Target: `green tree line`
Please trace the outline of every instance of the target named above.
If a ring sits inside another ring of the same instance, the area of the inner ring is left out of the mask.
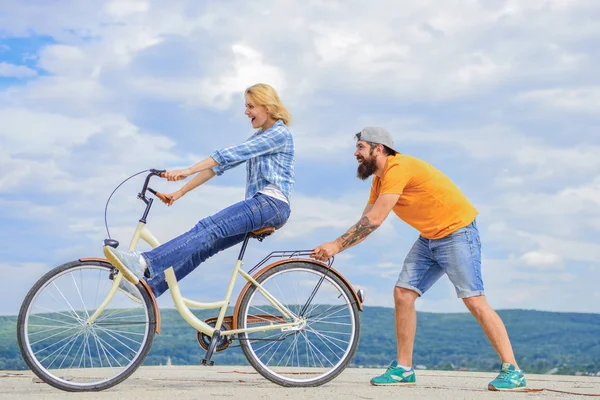
[[[558,374],[593,373],[600,371],[600,314],[568,313],[547,312],[530,310],[500,310],[499,314],[506,324],[520,366],[528,373],[544,373],[556,368]],[[417,335],[414,351],[414,364],[431,369],[465,369],[483,371],[494,371],[500,369],[500,362],[475,319],[469,313],[456,313],[448,314],[419,312],[417,319]],[[204,354],[204,350],[197,343],[195,330],[185,323],[175,309],[163,309],[161,313],[162,326],[144,365],[165,365],[169,359],[173,365],[198,365]],[[394,327],[394,312],[392,308],[366,307],[361,315],[361,335],[360,344],[351,365],[355,367],[374,367],[387,366],[395,355],[396,343]],[[16,336],[16,316],[0,316],[0,370],[18,370],[27,368],[20,354]],[[231,348],[214,356],[215,364],[247,365],[246,358],[234,341]],[[195,313],[202,319],[215,315],[208,310]]]

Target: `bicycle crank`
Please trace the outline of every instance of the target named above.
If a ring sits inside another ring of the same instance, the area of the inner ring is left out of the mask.
[[[216,352],[220,352],[225,350],[230,344],[233,340],[233,336],[220,336],[217,342],[217,345],[215,349]],[[208,351],[209,346],[211,342],[211,337],[204,333],[197,331],[197,339],[199,344],[204,350]],[[227,316],[229,317],[225,317],[220,330],[222,331],[231,330],[232,316]],[[216,326],[217,317],[213,317],[203,321],[213,328]]]

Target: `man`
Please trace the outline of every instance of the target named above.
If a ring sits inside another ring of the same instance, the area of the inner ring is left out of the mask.
[[[420,235],[407,256],[394,291],[397,344],[397,360],[393,361],[385,373],[372,379],[371,385],[408,385],[416,383],[412,357],[416,325],[415,300],[429,289],[444,273],[454,285],[458,296],[481,325],[484,332],[502,361],[502,368],[499,375],[487,386],[491,390],[512,390],[526,388],[526,383],[523,372],[518,367],[506,329],[501,319],[486,301],[481,275],[481,264],[480,241],[475,219],[477,211],[449,178],[429,164],[419,159],[398,153],[394,148],[391,136],[386,129],[378,127],[367,127],[356,135],[357,142],[355,156],[359,163],[357,176],[363,180],[374,174],[369,200],[359,221],[335,241],[325,243],[315,248],[310,256],[323,262],[340,252],[361,242],[384,222],[391,210],[401,219],[419,231]]]

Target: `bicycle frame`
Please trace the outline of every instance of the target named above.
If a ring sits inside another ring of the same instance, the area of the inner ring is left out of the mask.
[[[212,337],[215,331],[219,330],[220,335],[231,335],[239,333],[248,333],[297,327],[303,321],[283,305],[251,276],[242,269],[241,252],[234,266],[224,300],[215,302],[199,302],[188,299],[182,296],[173,268],[169,267],[165,272],[165,277],[176,308],[184,320],[198,331]],[[220,331],[227,308],[230,303],[232,293],[238,274],[257,287],[258,291],[270,302],[272,306],[280,312],[284,318],[290,319],[294,322],[282,323],[272,323],[268,326]],[[128,251],[136,250],[140,239],[154,248],[160,246],[159,242],[147,227],[145,221],[140,221],[134,233]],[[198,309],[220,309],[216,325],[212,327],[198,318],[190,311],[190,307]],[[89,319],[90,324],[101,314],[116,292],[123,275],[118,274],[108,295],[102,304]],[[245,237],[244,248],[250,238]]]

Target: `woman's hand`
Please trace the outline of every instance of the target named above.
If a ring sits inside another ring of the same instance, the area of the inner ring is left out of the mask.
[[[170,206],[177,200],[183,196],[185,194],[180,190],[177,191],[169,194],[164,195],[167,199],[168,200],[167,205]]]
[[[169,171],[166,171],[164,177],[169,181],[178,181],[187,178],[190,174],[191,176],[191,170],[188,168],[184,169],[176,170]]]

